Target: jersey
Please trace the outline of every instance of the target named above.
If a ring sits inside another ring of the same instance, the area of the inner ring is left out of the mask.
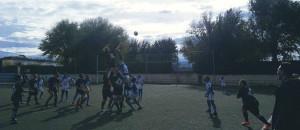
[[[43,79],[39,79],[38,81],[39,85],[39,87],[42,87],[44,82]]]
[[[78,93],[82,94],[86,92],[82,90],[81,89],[84,89],[85,91],[86,87],[86,83],[84,79],[78,79],[75,84],[76,85],[76,89]],[[78,89],[79,87],[80,89]]]
[[[67,90],[69,88],[71,79],[68,77],[63,77],[61,78],[62,86],[62,90]]]
[[[253,103],[257,102],[257,100],[254,96],[252,91],[249,87],[245,86],[243,87],[241,87],[238,92],[237,97],[238,98],[242,98],[242,100],[243,104],[247,106],[252,105],[253,105]]]
[[[132,78],[130,85],[130,89],[131,89],[133,94],[139,93],[138,92],[138,90],[136,84],[136,80],[138,80],[134,77],[135,78]]]
[[[24,83],[20,82],[16,82],[14,87],[13,90],[11,100],[18,99],[22,98],[22,92],[24,92],[23,87]]]
[[[49,90],[56,91],[57,91],[59,86],[60,80],[59,79],[55,77],[51,77],[48,82],[49,86]]]
[[[113,94],[116,95],[122,95],[123,91],[122,82],[123,84],[123,78],[121,74],[119,73],[114,73],[116,74],[111,74],[109,80],[110,78],[110,82],[111,81],[114,88],[113,90]]]
[[[88,79],[85,80],[85,84],[88,86],[90,86],[92,81],[89,77]]]
[[[103,80],[104,84],[102,90],[103,91],[107,92],[105,91],[112,91],[110,89],[109,80],[106,73],[105,75],[104,73]]]
[[[121,66],[122,74],[124,75],[128,75],[129,73],[129,71],[127,66],[122,60],[120,64]]]
[[[214,94],[213,89],[210,82],[207,82],[206,84],[207,92],[206,90],[206,95]]]
[[[29,90],[38,90],[38,80],[36,79],[31,79],[29,82]]]
[[[221,79],[220,77],[221,86],[226,86],[226,82],[224,77],[222,77]]]
[[[137,85],[139,90],[143,89],[143,77],[141,76],[137,78],[138,85]]]

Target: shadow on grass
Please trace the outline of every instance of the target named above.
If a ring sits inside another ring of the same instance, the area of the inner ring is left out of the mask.
[[[217,117],[219,116],[213,116],[213,115],[209,113],[210,118],[213,124],[213,127],[217,128],[221,128],[221,120]]]
[[[72,106],[74,105],[69,105],[67,106],[58,108],[58,109],[54,111],[57,112],[57,115],[46,119],[41,122],[46,122],[50,121],[54,119],[65,117],[65,116],[70,115],[77,112],[75,110],[75,107]]]
[[[6,122],[1,122],[0,124],[0,128],[3,128],[10,125],[14,125],[10,123],[12,122],[8,121]]]
[[[9,104],[1,105],[0,108],[6,107],[12,105],[12,103],[7,103]]]
[[[249,129],[247,130],[253,130],[250,126],[244,125],[243,126],[247,128]]]
[[[119,114],[114,114],[110,112],[99,112],[92,116],[87,118],[75,124],[73,124],[71,129],[73,130],[90,129],[97,129],[99,127],[103,126],[108,123],[112,121],[120,122],[126,118],[130,117],[132,114],[132,112],[128,112]],[[97,120],[95,122],[91,122],[95,119]]]

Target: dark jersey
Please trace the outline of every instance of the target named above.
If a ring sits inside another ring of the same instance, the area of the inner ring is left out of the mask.
[[[109,79],[111,80],[109,81],[111,81],[114,88],[113,93],[115,95],[122,95],[123,91],[122,83],[123,79],[122,75],[119,73],[115,73],[117,74],[112,74]]]
[[[55,77],[51,77],[48,82],[49,86],[49,90],[57,91],[59,86],[60,80],[59,79]]]
[[[12,99],[18,99],[22,97],[22,93],[24,92],[23,87],[24,83],[18,82],[17,83],[16,81],[15,86],[13,90]]]
[[[253,105],[253,103],[257,102],[257,99],[253,96],[253,92],[252,91],[249,87],[245,86],[243,87],[241,87],[238,92],[237,97],[238,98],[242,98],[242,100],[243,104],[247,106],[249,105]]]
[[[79,79],[75,82],[77,92],[80,93],[84,93],[84,91],[80,90],[82,89],[86,89],[86,81],[83,79]],[[77,87],[82,88],[80,89],[77,88]]]
[[[299,130],[300,128],[300,117],[299,119],[300,113],[300,79],[288,79],[283,81],[282,81],[280,85],[275,91],[275,96],[276,98],[273,112],[272,121],[272,129],[276,129],[283,130],[287,129],[292,130]]]
[[[32,90],[38,90],[38,80],[36,79],[31,79],[29,82],[29,89]]]
[[[105,75],[104,73],[103,80],[104,83],[102,91],[112,91],[110,89],[109,80],[106,73]]]

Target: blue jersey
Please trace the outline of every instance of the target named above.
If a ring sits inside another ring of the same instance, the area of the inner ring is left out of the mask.
[[[128,75],[129,73],[129,71],[127,66],[123,61],[119,64],[121,65],[122,74],[124,75]]]
[[[91,78],[90,80],[89,78],[85,80],[85,84],[88,86],[90,86],[91,82]]]
[[[131,81],[130,86],[132,90],[133,95],[134,94],[138,93],[138,90],[136,84],[136,78],[134,77]]]
[[[206,85],[207,90],[206,95],[214,94],[213,89],[210,82],[207,82]]]

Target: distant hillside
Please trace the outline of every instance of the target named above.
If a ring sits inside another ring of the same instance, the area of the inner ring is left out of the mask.
[[[0,51],[0,58],[6,57],[9,56],[18,56],[19,54],[8,52]]]

